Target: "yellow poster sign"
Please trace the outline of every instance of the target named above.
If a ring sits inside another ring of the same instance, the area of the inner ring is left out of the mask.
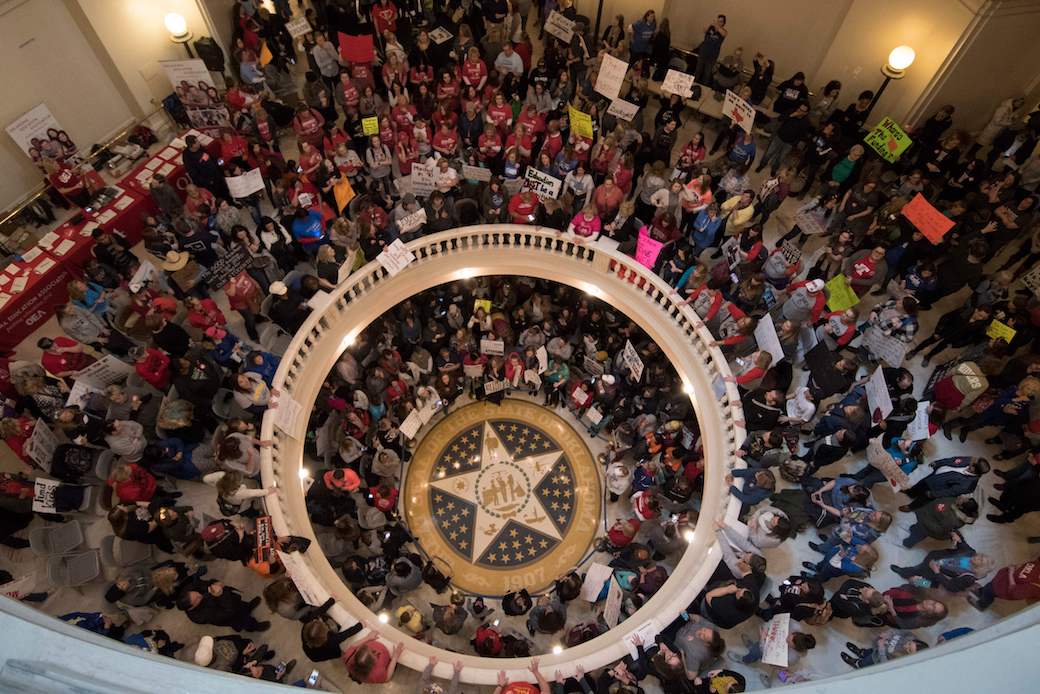
[[[864,142],[872,149],[888,162],[895,162],[910,145],[912,141],[906,132],[890,117],[885,117],[875,128],[866,135]]]
[[[848,284],[847,277],[843,274],[838,274],[826,283],[826,287],[828,291],[828,296],[827,307],[832,311],[843,311],[856,305],[860,299],[852,288]]]
[[[986,331],[986,335],[992,339],[1001,339],[1010,344],[1016,334],[1016,330],[1002,322],[997,320],[993,320]]]
[[[363,134],[367,136],[375,135],[379,133],[379,126],[378,117],[374,116],[362,118]]]
[[[569,109],[569,119],[572,130],[580,136],[587,138],[594,138],[592,119],[590,115],[570,106]]]

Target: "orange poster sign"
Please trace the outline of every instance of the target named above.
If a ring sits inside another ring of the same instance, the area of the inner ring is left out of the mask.
[[[946,233],[954,226],[955,222],[944,215],[931,204],[922,194],[918,193],[902,210],[902,215],[909,221],[933,244],[938,244]]]

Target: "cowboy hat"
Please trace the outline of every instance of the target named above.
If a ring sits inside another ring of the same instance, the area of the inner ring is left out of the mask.
[[[174,272],[183,269],[191,259],[189,253],[171,250],[166,253],[164,262],[162,262],[162,268],[167,271]]]

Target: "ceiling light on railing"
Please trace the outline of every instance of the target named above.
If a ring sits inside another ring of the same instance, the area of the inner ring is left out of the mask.
[[[389,621],[389,614],[386,612],[380,612],[378,615],[378,621],[383,624],[387,624]]]
[[[581,283],[581,286],[586,293],[598,299],[604,299],[604,292],[597,285],[591,284]]]
[[[692,384],[684,381],[683,387],[683,391],[686,395],[691,396],[694,394],[694,388]]]
[[[554,654],[558,654],[562,653],[563,649],[561,645],[557,644],[552,647],[552,653]]]
[[[306,467],[301,467],[298,472],[299,477],[302,481],[310,478],[310,472]]]
[[[478,272],[477,268],[468,267],[470,268],[464,268],[460,270],[456,273],[456,278],[462,280],[466,280],[471,279],[477,276]]]
[[[354,330],[346,335],[344,337],[341,342],[340,347],[341,352],[352,346],[355,342],[357,334]]]
[[[688,529],[683,532],[683,536],[684,540],[688,543],[692,543],[694,536],[694,530]]]

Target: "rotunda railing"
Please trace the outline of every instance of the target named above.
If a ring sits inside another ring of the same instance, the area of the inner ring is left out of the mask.
[[[278,410],[265,412],[260,438],[273,441],[273,447],[261,449],[261,469],[264,486],[277,485],[277,494],[266,497],[275,532],[315,538],[306,510],[301,470],[308,413],[327,374],[340,355],[372,320],[408,297],[438,284],[485,275],[520,275],[546,279],[573,286],[608,303],[641,326],[670,360],[692,401],[701,430],[706,463],[704,492],[699,520],[687,548],[665,586],[635,614],[599,638],[539,659],[543,673],[572,674],[578,665],[589,671],[617,660],[628,652],[626,636],[653,618],[661,628],[683,611],[705,585],[721,558],[712,523],[717,519],[736,518],[740,503],[729,495],[723,478],[731,468],[744,465],[735,454],[745,437],[742,407],[726,361],[703,322],[664,281],[631,258],[594,242],[583,244],[554,230],[520,225],[478,225],[430,235],[406,244],[416,259],[394,276],[378,260],[365,265],[337,287],[324,307],[313,312],[289,344],[273,383],[280,392]],[[294,568],[296,579],[312,586],[320,597],[327,593],[337,599],[331,615],[344,626],[365,620],[386,642],[405,642],[401,664],[418,670],[425,667],[431,654],[439,658],[436,675],[450,677],[451,663],[460,659],[464,663],[463,682],[493,685],[501,669],[513,680],[530,679],[529,659],[490,659],[447,652],[416,640],[382,623],[350,592],[315,541]],[[295,419],[286,416],[293,408],[293,401],[301,407]]]

